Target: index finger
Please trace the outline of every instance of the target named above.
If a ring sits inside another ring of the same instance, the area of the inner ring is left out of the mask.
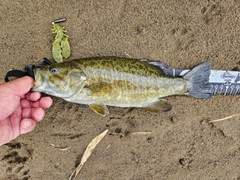
[[[30,92],[26,94],[25,98],[31,101],[36,101],[40,99],[41,95],[41,93],[37,92]]]

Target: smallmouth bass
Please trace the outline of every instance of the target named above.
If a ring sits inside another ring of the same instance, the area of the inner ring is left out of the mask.
[[[41,67],[34,68],[35,81],[35,85],[32,90],[45,93],[51,95],[62,98],[67,101],[75,103],[88,105],[95,112],[102,115],[109,114],[107,105],[111,106],[126,107],[139,107],[153,112],[166,111],[171,109],[171,104],[162,97],[173,95],[186,95],[198,98],[210,98],[211,95],[205,93],[209,85],[210,66],[210,62],[205,62],[194,68],[183,77],[171,77],[166,75],[165,71],[166,65],[162,62],[145,60],[129,59],[114,57],[98,57],[94,58],[86,58],[48,65]]]

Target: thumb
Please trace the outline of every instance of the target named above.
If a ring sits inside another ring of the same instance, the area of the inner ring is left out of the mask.
[[[14,95],[19,96],[19,97],[26,94],[26,93],[30,91],[30,90],[34,85],[34,79],[30,77],[26,76],[25,77],[19,78],[15,80],[5,83],[0,84],[0,93],[6,93]]]

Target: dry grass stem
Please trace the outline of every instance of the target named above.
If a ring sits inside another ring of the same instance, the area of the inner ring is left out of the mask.
[[[131,57],[126,51],[125,53],[130,59]]]
[[[209,121],[210,122],[218,122],[230,119],[237,116],[240,116],[240,112],[239,114],[237,114],[225,117],[225,118],[218,119]]]
[[[51,143],[52,148],[62,151],[65,151],[71,148],[72,147],[59,147]]]
[[[122,135],[120,136],[125,137],[135,135],[148,135],[152,133],[153,132],[118,132],[120,133],[112,132],[114,133],[110,133],[110,135]]]
[[[153,132],[131,132],[133,133],[129,133],[129,135],[148,135],[152,133]]]
[[[100,134],[93,139],[89,144],[86,149],[81,159],[81,161],[79,165],[77,167],[73,172],[69,178],[69,180],[72,180],[77,176],[84,164],[90,156],[97,145],[103,138],[106,134],[107,134],[108,130],[106,130]]]

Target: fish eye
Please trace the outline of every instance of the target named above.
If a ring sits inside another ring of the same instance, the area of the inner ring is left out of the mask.
[[[49,71],[54,74],[57,73],[57,69],[55,68],[50,68]]]

